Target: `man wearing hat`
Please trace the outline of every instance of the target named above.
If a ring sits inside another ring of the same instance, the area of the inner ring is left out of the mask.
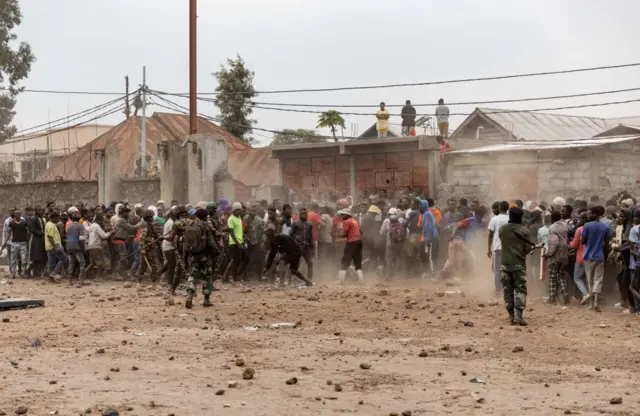
[[[343,219],[341,237],[346,238],[346,242],[344,249],[338,276],[340,283],[345,283],[347,270],[351,262],[353,262],[359,282],[364,284],[364,279],[362,269],[362,254],[363,248],[360,225],[354,218],[349,208],[338,211],[338,216]]]

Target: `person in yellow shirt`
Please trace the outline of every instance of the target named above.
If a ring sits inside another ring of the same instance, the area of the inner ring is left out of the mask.
[[[45,247],[48,257],[48,271],[50,274],[50,280],[52,281],[59,280],[61,277],[60,273],[68,258],[61,244],[61,238],[56,224],[59,220],[60,216],[58,212],[54,212],[49,215],[49,220],[45,225]]]
[[[376,113],[377,123],[376,127],[378,134],[378,138],[386,138],[388,133],[389,123],[389,112],[385,108],[385,103],[381,101],[380,108]]]

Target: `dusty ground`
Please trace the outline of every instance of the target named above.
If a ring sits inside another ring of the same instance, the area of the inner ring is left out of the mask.
[[[200,308],[201,296],[194,310],[185,310],[182,297],[176,297],[176,305],[167,305],[161,293],[124,288],[122,283],[100,282],[79,289],[17,279],[14,284],[0,283],[2,297],[42,297],[47,303],[45,308],[1,312],[0,414],[12,415],[19,406],[27,406],[29,415],[101,413],[110,406],[124,415],[328,415],[339,414],[386,415],[410,411],[414,415],[537,415],[582,414],[640,415],[639,318],[608,311],[598,314],[576,307],[548,306],[532,296],[527,314],[531,326],[523,329],[507,325],[501,300],[461,285],[416,281],[395,285],[358,287],[333,285],[276,292],[260,286],[230,288],[214,294],[215,308]],[[298,328],[269,329],[267,325],[280,322],[302,322]],[[249,366],[256,371],[253,380],[244,380],[241,373]],[[622,397],[622,404],[609,404],[613,397]],[[296,376],[297,384],[287,385],[286,380]],[[236,358],[244,359],[244,367],[236,366]],[[470,383],[475,376],[487,384]],[[229,381],[237,381],[237,387],[229,388]],[[522,352],[513,352],[515,346],[523,346]],[[372,366],[368,369],[360,368],[361,362]],[[260,324],[258,331],[245,329]],[[334,391],[338,383],[343,391]]]

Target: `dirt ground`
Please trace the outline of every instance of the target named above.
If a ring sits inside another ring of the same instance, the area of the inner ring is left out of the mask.
[[[27,406],[27,415],[100,415],[109,407],[124,415],[325,415],[344,414],[377,415],[542,415],[579,414],[640,415],[640,369],[639,318],[610,310],[597,314],[574,304],[568,307],[546,305],[538,297],[530,296],[526,315],[531,325],[527,328],[508,326],[502,300],[476,287],[491,287],[491,277],[481,284],[413,280],[389,285],[341,286],[331,283],[310,288],[273,289],[260,285],[224,287],[213,295],[215,308],[201,308],[201,294],[193,310],[185,310],[183,296],[176,297],[174,306],[167,303],[164,293],[123,287],[123,283],[104,281],[77,288],[25,280],[0,281],[0,297],[32,297],[45,299],[45,308],[1,312],[0,414],[13,415],[20,406]],[[299,323],[296,328],[269,328],[269,324],[283,322]],[[252,380],[244,380],[242,374],[247,367],[256,370]],[[621,398],[622,404],[609,404],[613,397]],[[482,379],[483,383],[471,383],[472,378]]]

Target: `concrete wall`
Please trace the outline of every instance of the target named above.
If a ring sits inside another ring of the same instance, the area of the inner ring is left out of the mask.
[[[27,206],[45,205],[48,200],[54,200],[59,206],[68,203],[74,204],[78,201],[94,205],[98,203],[98,181],[64,181],[62,182],[38,182],[4,185],[0,185],[0,215],[5,219],[9,206],[16,206],[23,209]],[[127,180],[120,183],[122,199],[127,199],[132,204],[140,202],[146,205],[155,204],[160,197],[160,184],[158,179],[151,179],[147,180]]]
[[[452,158],[448,173],[451,183],[439,186],[439,200],[449,196],[477,198],[486,205],[498,199],[544,200],[549,202],[556,196],[579,198],[584,199],[596,194],[606,199],[618,191],[626,189],[633,195],[640,195],[640,165],[637,161],[640,145],[630,142],[580,149],[564,149],[551,151],[501,152],[469,156],[457,155]]]

